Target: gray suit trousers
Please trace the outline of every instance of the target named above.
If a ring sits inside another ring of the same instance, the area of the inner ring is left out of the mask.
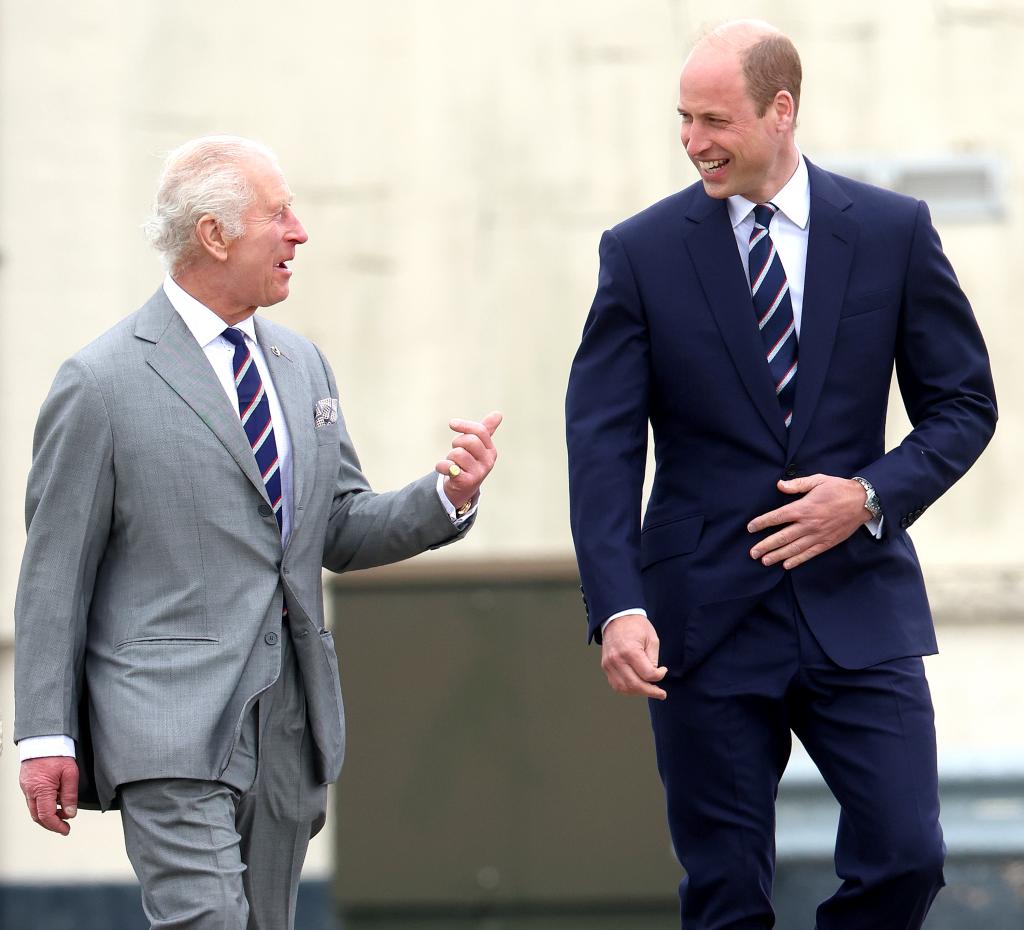
[[[314,746],[308,726],[302,678],[286,621],[281,632],[282,674],[248,714],[226,770],[218,782],[189,779],[158,779],[128,783],[119,787],[126,849],[142,887],[143,907],[153,930],[289,930],[293,929],[298,882],[308,843],[325,823],[326,786],[318,783],[314,771]]]

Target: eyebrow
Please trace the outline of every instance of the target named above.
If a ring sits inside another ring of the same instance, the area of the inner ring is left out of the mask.
[[[700,116],[707,119],[727,119],[729,118],[724,111],[711,110],[702,112],[698,112],[681,106],[677,106],[676,110],[679,115],[683,115]]]

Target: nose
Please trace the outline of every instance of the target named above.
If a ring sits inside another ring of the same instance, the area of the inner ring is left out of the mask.
[[[302,244],[308,241],[308,235],[297,215],[296,216],[293,211],[291,228],[289,231],[288,238],[298,244]]]
[[[694,157],[707,148],[708,140],[698,128],[692,124],[687,124],[683,129],[681,136],[682,142],[686,151],[690,156]]]

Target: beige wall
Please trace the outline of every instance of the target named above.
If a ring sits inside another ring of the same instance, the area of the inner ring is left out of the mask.
[[[448,443],[447,417],[505,410],[499,468],[488,485],[480,523],[466,543],[431,558],[568,554],[561,406],[567,369],[593,291],[600,230],[694,179],[676,141],[675,80],[689,37],[710,12],[706,3],[599,0],[389,0],[376,6],[323,0],[290,7],[261,0],[237,3],[0,0],[0,327],[4,495],[0,507],[0,705],[10,733],[11,617],[23,535],[21,503],[35,415],[60,360],[138,305],[157,285],[161,271],[139,234],[158,167],[157,153],[201,132],[228,131],[261,138],[277,150],[298,196],[296,206],[311,235],[296,261],[291,300],[268,313],[318,340],[334,363],[347,416],[372,482],[388,488],[429,470]],[[1023,240],[1020,164],[1024,163],[1024,114],[1018,88],[1006,78],[1024,40],[1024,19],[1015,0],[872,0],[856,5],[722,0],[715,14],[763,16],[792,33],[803,54],[806,78],[798,140],[812,159],[983,151],[1002,157],[1008,170],[1007,214],[1001,222],[941,225],[941,233],[990,341],[1003,414],[999,435],[977,468],[915,527],[914,535],[943,603],[959,600],[965,570],[978,595],[963,608],[977,617],[1017,611],[1023,557],[1014,530],[1024,522],[1024,499],[1014,482],[1024,453],[1020,410],[1024,384],[1015,355],[1020,329],[1010,281],[1019,271],[1011,243]],[[127,875],[114,817],[82,817],[72,844],[29,829],[16,788],[15,748],[8,744],[0,763],[0,880],[45,875]],[[969,664],[992,704],[1019,703],[1020,627],[995,627],[991,665]],[[978,736],[949,690],[937,695],[953,746],[998,742],[1000,715]],[[943,687],[956,688],[957,636],[937,673]],[[326,868],[325,843],[311,856],[313,870]],[[962,648],[976,658],[977,637]]]

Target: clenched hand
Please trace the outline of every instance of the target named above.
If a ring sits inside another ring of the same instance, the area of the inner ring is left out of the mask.
[[[647,617],[637,614],[632,614],[618,617],[609,623],[602,636],[602,652],[601,665],[610,685],[614,690],[624,694],[636,694],[664,701],[668,695],[664,690],[652,683],[662,680],[668,671],[666,667],[657,665],[660,645],[655,629]]]
[[[79,773],[75,759],[65,756],[52,756],[25,760],[21,764],[19,783],[25,796],[30,815],[35,822],[46,829],[67,836],[70,831],[70,824],[66,822],[77,815]]]
[[[502,421],[502,414],[495,411],[485,416],[481,422],[462,419],[452,419],[448,424],[457,434],[445,459],[437,463],[434,470],[445,476],[444,493],[455,508],[459,509],[476,496],[482,483],[496,463],[497,451],[492,440],[492,436]],[[458,475],[452,477],[450,468],[457,465]]]

